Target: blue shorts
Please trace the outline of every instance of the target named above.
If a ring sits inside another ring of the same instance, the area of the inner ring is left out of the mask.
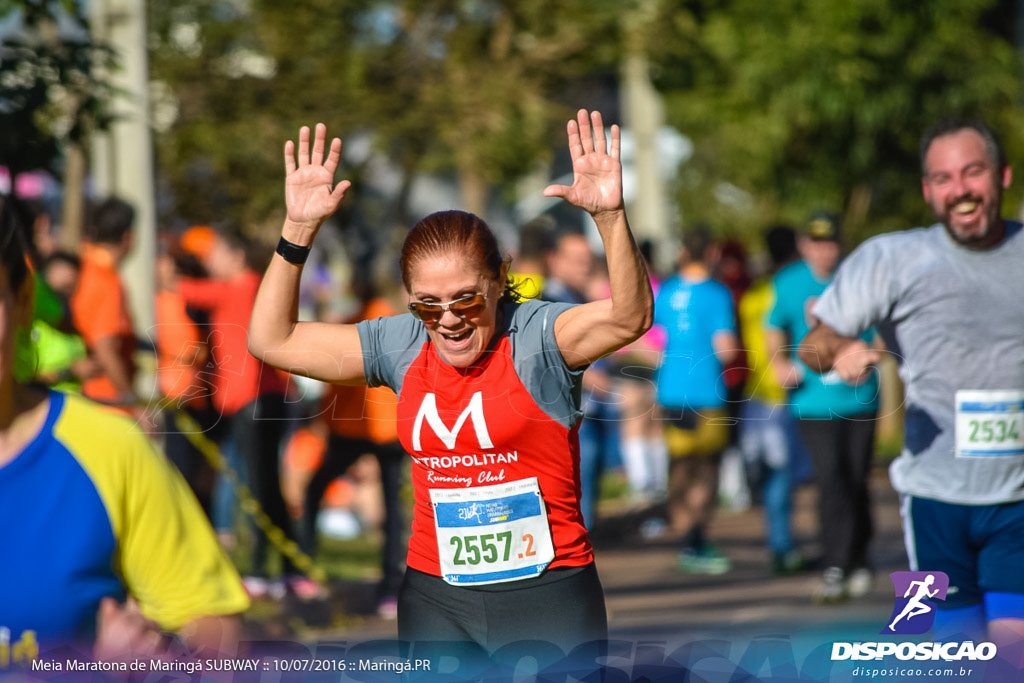
[[[903,496],[902,511],[905,539],[911,569],[915,571],[942,571],[949,576],[949,588],[946,599],[937,603],[940,609],[957,609],[984,604],[987,620],[1006,618],[1024,618],[1024,529],[1024,501],[994,505],[958,505],[919,497]]]

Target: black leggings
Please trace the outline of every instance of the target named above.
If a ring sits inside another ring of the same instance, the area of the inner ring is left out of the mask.
[[[591,564],[581,567],[550,569],[538,577],[520,581],[471,587],[449,585],[442,578],[411,569],[407,570],[399,596],[398,613],[399,638],[407,642],[426,641],[475,642],[489,655],[511,644],[532,640],[542,649],[557,648],[567,655],[579,644],[607,640],[607,620],[603,590],[595,565]]]

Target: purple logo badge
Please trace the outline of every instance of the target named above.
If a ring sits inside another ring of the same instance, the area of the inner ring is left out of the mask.
[[[898,571],[890,574],[894,587],[895,603],[889,623],[881,633],[886,634],[923,634],[931,628],[934,621],[936,606],[934,600],[945,600],[949,582],[948,575],[939,571]]]

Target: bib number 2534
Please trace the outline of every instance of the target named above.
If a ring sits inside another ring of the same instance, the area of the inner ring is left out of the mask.
[[[960,457],[989,457],[1024,456],[1024,391],[1006,390],[961,390],[956,393],[956,454]]]

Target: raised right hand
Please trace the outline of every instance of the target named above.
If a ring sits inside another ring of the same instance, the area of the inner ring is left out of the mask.
[[[567,125],[568,144],[573,165],[573,184],[569,186],[556,184],[548,186],[543,193],[545,197],[560,197],[596,217],[603,213],[623,210],[622,169],[620,158],[620,128],[614,124],[610,130],[611,136],[610,145],[606,140],[602,114],[598,111],[588,112],[584,109],[579,109],[576,120],[570,120]]]
[[[342,143],[339,138],[332,138],[326,160],[324,156],[327,127],[322,123],[316,123],[313,145],[310,151],[310,128],[304,125],[299,131],[298,152],[296,156],[295,143],[291,140],[286,141],[284,150],[286,174],[285,192],[287,216],[293,234],[285,236],[292,241],[304,245],[310,244],[321,224],[336,211],[346,191],[351,185],[350,181],[343,180],[334,185],[334,176],[339,165]]]

